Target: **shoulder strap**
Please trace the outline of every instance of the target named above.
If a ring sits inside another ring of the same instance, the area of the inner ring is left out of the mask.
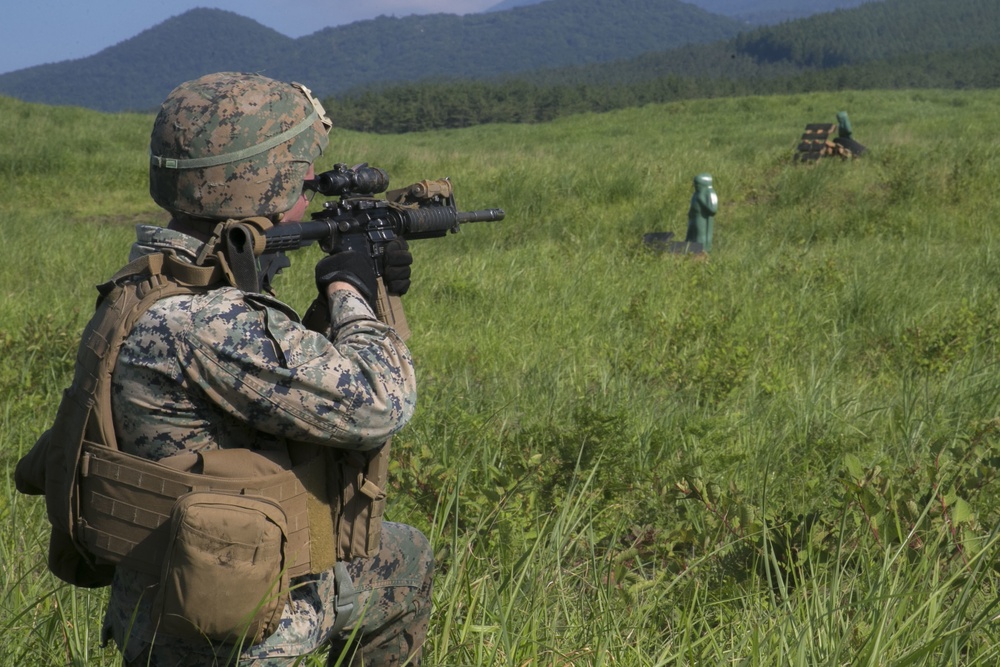
[[[121,344],[139,316],[158,299],[177,294],[196,293],[220,281],[221,271],[218,267],[190,267],[176,257],[164,254],[140,258],[122,269],[109,281],[98,287],[100,293],[95,314],[85,328],[78,350],[73,381],[63,395],[53,424],[18,463],[15,472],[16,488],[25,493],[44,493],[48,517],[52,527],[49,552],[49,568],[64,581],[81,586],[102,586],[110,582],[110,572],[98,565],[82,546],[79,521],[79,467],[85,438],[109,450],[117,449],[110,409],[110,378]]]
[[[17,466],[18,489],[36,493],[43,489],[52,529],[48,567],[58,576],[73,585],[100,586],[110,583],[108,564],[123,563],[148,573],[158,573],[161,553],[160,529],[178,495],[201,487],[238,494],[250,492],[277,500],[293,521],[288,536],[289,572],[294,575],[329,569],[340,555],[345,561],[359,555],[369,556],[377,546],[384,499],[382,474],[375,487],[370,470],[340,463],[335,451],[322,450],[322,458],[304,457],[293,470],[266,474],[226,461],[227,479],[201,473],[193,475],[119,452],[111,412],[111,377],[121,346],[137,320],[157,300],[179,294],[195,294],[230,282],[221,264],[191,265],[168,253],[144,256],[129,264],[100,286],[97,311],[86,327],[79,347],[73,385],[65,392],[54,423]],[[332,519],[348,513],[353,519],[334,528]],[[383,462],[389,445],[385,445],[377,458]],[[347,498],[366,499],[359,507]]]
[[[107,282],[97,287],[100,293],[97,311],[85,330],[77,358],[77,376],[73,383],[82,382],[80,389],[91,396],[92,408],[86,431],[87,438],[116,450],[117,446],[111,415],[111,376],[122,344],[138,320],[155,302],[170,296],[200,293],[222,281],[223,271],[218,265],[198,266],[185,262],[172,253],[158,253],[138,258],[120,270]]]

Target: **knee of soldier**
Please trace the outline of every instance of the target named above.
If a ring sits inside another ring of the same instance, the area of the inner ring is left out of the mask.
[[[419,531],[415,531],[414,539],[416,545],[421,555],[419,562],[423,580],[428,587],[433,578],[434,570],[435,566],[433,550],[427,537]]]
[[[401,558],[407,571],[408,578],[419,581],[421,588],[429,588],[433,577],[434,567],[434,557],[432,548],[429,541],[424,534],[417,529],[409,525],[384,522],[382,540],[383,548],[387,547]]]

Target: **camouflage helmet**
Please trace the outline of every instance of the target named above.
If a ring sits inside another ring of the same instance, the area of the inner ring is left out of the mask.
[[[309,167],[326,147],[331,123],[319,101],[301,84],[280,82],[255,74],[223,72],[204,76],[182,84],[173,90],[162,104],[154,123],[150,141],[150,194],[156,203],[173,214],[218,220],[274,215],[291,209],[301,193],[302,182]]]

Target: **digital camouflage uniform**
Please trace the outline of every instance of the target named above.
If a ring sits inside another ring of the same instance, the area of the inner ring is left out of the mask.
[[[352,291],[336,291],[329,299],[332,340],[303,327],[282,304],[268,297],[223,287],[201,295],[172,296],[157,302],[140,318],[122,348],[113,374],[112,405],[116,432],[122,451],[155,460],[186,452],[243,446],[279,457],[286,456],[288,440],[356,450],[376,448],[409,420],[415,406],[415,384],[411,358],[404,344],[391,329],[377,320],[366,302]],[[293,578],[291,594],[277,631],[259,644],[242,650],[239,665],[284,665],[324,645],[331,645],[330,665],[343,650],[349,657],[341,664],[401,665],[423,642],[429,617],[433,559],[426,537],[407,525],[383,523],[380,552],[374,557],[345,564],[358,596],[354,620],[336,636],[331,636],[335,618],[335,572]],[[232,663],[233,645],[193,644],[157,634],[150,620],[156,579],[121,567],[117,568],[105,621],[105,635],[118,643],[127,664],[195,666]],[[203,245],[192,237],[159,227],[141,226],[130,258],[169,249],[191,261]],[[358,636],[351,648],[343,645],[354,630]]]

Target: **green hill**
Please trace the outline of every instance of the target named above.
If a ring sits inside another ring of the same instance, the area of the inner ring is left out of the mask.
[[[383,17],[345,27],[329,28],[299,40],[302,74],[320,90],[335,92],[375,81],[409,81],[432,78],[482,78],[503,73],[528,71],[565,64],[583,64],[627,58],[654,49],[683,44],[712,42],[735,35],[741,26],[736,21],[708,13],[678,0],[550,0],[536,5],[485,14],[412,16],[404,18]]]
[[[155,108],[177,84],[209,72],[236,69],[242,71],[266,71],[275,60],[282,60],[294,51],[294,40],[237,14],[220,10],[196,9],[166,21],[131,38],[90,57],[34,67],[0,75],[0,93],[24,100],[51,104],[79,106],[102,111],[149,110]]]
[[[843,10],[744,32],[731,39],[707,45],[692,45],[645,54],[624,62],[556,69],[525,77],[535,82],[560,83],[618,84],[644,81],[669,75],[699,78],[753,79],[885,60],[912,55],[955,52],[1000,44],[1000,3],[990,0],[886,0],[864,4],[854,9]]]
[[[692,3],[711,12],[732,17],[754,25],[776,24],[785,21],[833,11],[837,9],[854,7],[873,0],[692,0]]]
[[[354,129],[393,132],[460,126],[484,122],[534,122],[586,111],[599,111],[673,100],[823,90],[924,87],[953,88],[985,88],[997,86],[1000,79],[996,65],[1000,51],[1000,3],[990,0],[887,0],[743,33],[729,40],[644,54],[629,60],[535,71],[512,77],[456,84],[422,83],[378,91],[363,90],[328,100],[339,121]]]
[[[689,43],[718,41],[736,35],[741,25],[735,20],[711,14],[678,0],[551,0],[537,5],[498,12],[461,16],[441,14],[397,18],[384,17],[320,31],[294,40],[229,11],[194,9],[88,58],[30,68],[0,76],[0,92],[23,100],[77,106],[106,111],[153,109],[177,83],[208,72],[224,70],[259,71],[279,79],[305,82],[321,96],[371,84],[425,79],[481,78],[548,67],[597,62],[632,57],[650,50]]]
[[[713,13],[732,17],[749,24],[758,25],[772,24],[820,13],[828,12],[841,8],[853,7],[873,0],[689,0],[692,4]],[[486,11],[496,11],[526,5],[536,4],[542,0],[506,0],[491,7]]]
[[[865,4],[853,11],[840,11],[808,18],[789,24],[763,28],[737,37],[732,43],[736,52],[750,56],[761,62],[791,62],[802,67],[826,68],[872,61],[910,54],[952,51],[1000,43],[1000,4],[994,0],[887,0]]]

